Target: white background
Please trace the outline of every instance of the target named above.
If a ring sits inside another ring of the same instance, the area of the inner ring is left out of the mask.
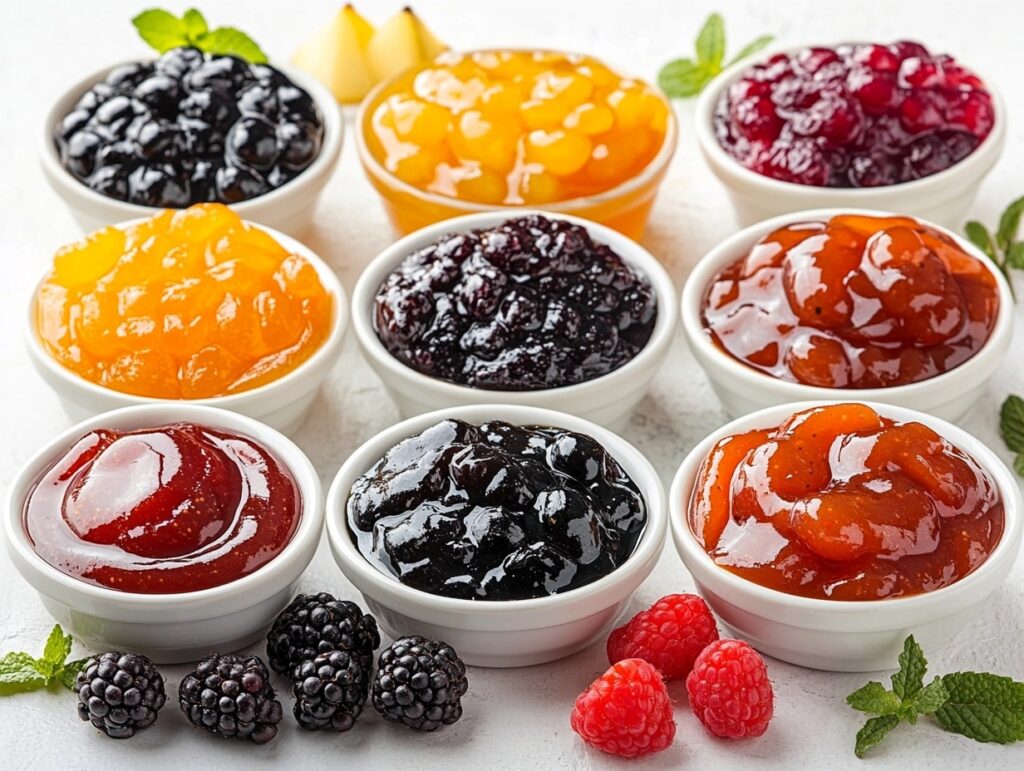
[[[257,747],[194,732],[177,708],[174,688],[185,668],[166,668],[171,697],[157,724],[125,743],[108,740],[78,720],[71,694],[42,692],[0,699],[0,768],[264,767],[269,766],[376,768],[615,768],[627,763],[586,748],[567,726],[573,697],[608,666],[601,643],[565,661],[525,670],[471,670],[464,718],[456,725],[426,736],[384,722],[370,708],[347,735],[302,733],[291,718],[289,702],[279,738],[270,746]],[[1024,193],[1024,93],[1021,89],[1024,7],[1016,0],[906,0],[886,3],[813,0],[576,0],[419,0],[414,7],[452,47],[537,46],[594,53],[620,69],[651,79],[665,60],[690,53],[696,32],[709,11],[720,10],[727,20],[731,51],[763,32],[792,42],[891,41],[908,36],[967,61],[1002,90],[1011,115],[1006,153],[984,185],[972,214],[992,223],[1009,200]],[[0,23],[0,378],[0,486],[5,491],[21,462],[40,444],[70,424],[55,399],[32,371],[23,348],[24,311],[31,291],[56,248],[80,233],[38,169],[36,144],[41,121],[52,100],[71,83],[115,60],[148,55],[128,20],[150,2],[9,0]],[[777,711],[768,732],[756,741],[728,742],[711,738],[688,710],[681,684],[671,685],[679,731],[671,749],[633,764],[639,768],[785,768],[1024,768],[1024,746],[983,745],[946,733],[927,720],[915,727],[900,726],[866,762],[853,758],[853,738],[863,719],[844,704],[844,697],[869,677],[811,671],[769,660]],[[725,196],[698,156],[690,125],[691,104],[678,104],[683,134],[643,243],[667,265],[679,287],[699,255],[735,229]],[[680,339],[625,436],[646,452],[667,483],[688,449],[725,419],[702,374]],[[327,482],[355,446],[399,417],[374,376],[362,362],[351,340],[315,407],[316,415],[296,437]],[[338,270],[349,293],[366,262],[393,237],[374,193],[361,174],[349,136],[307,242]],[[965,629],[943,649],[927,651],[933,671],[988,670],[1024,679],[1024,570],[1020,563],[972,628]],[[220,0],[202,7],[212,24],[236,24],[250,33],[280,61],[342,3]],[[39,651],[52,622],[4,556],[0,556],[0,650]],[[1018,311],[1018,342],[986,398],[963,423],[1008,458],[996,433],[996,406],[1009,389],[1024,394],[1024,332]],[[633,612],[667,593],[692,590],[692,583],[669,543],[658,568],[633,598]],[[302,587],[359,600],[323,548],[302,581]],[[402,5],[397,0],[359,0],[359,9],[377,24]],[[188,6],[175,0],[168,6],[179,12]]]

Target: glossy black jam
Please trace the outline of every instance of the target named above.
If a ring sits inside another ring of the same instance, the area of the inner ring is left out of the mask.
[[[347,507],[348,526],[360,552],[373,566],[411,587],[434,594],[465,599],[518,600],[566,592],[595,581],[623,564],[634,550],[647,520],[646,505],[637,487],[615,459],[592,437],[560,429],[516,426],[495,420],[478,426],[447,419],[399,443],[353,484]]]
[[[112,71],[105,80],[92,86],[54,128],[54,138],[63,167],[88,187],[106,196],[146,206],[178,208],[201,202],[235,203],[257,197],[285,184],[311,164],[319,152],[324,134],[324,119],[311,96],[276,69],[267,65],[252,65],[236,57],[205,54],[194,48],[175,48],[154,61],[129,64]]]
[[[644,347],[652,334],[657,312],[655,293],[648,279],[629,266],[608,246],[594,242],[584,227],[535,215],[509,220],[494,228],[447,236],[409,256],[384,282],[375,299],[374,328],[390,354],[421,373],[476,388],[504,390],[537,390],[571,385],[600,377],[624,365]]]

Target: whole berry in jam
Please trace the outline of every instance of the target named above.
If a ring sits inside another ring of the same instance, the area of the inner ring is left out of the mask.
[[[270,682],[270,674],[263,662],[255,656],[213,654],[200,662],[195,670],[182,680],[178,688],[180,706],[187,719],[195,726],[220,736],[249,740],[259,745],[268,742],[276,736],[278,724],[282,717],[282,707]]]
[[[78,714],[83,721],[87,721],[111,738],[128,738],[153,724],[166,700],[163,677],[147,657],[133,652],[108,651],[89,660],[78,674],[75,687],[78,694]]]
[[[995,119],[993,98],[979,78],[946,54],[933,54],[919,44],[903,41],[887,46],[876,44],[852,44],[829,48],[807,48],[793,54],[779,53],[745,70],[721,97],[714,114],[714,130],[719,143],[727,152],[751,170],[779,180],[806,185],[834,187],[876,187],[911,181],[943,171],[969,156],[990,133]]]
[[[369,679],[369,670],[363,668],[356,653],[343,650],[334,650],[317,655],[314,659],[302,662],[293,672],[294,716],[301,726],[309,730],[330,729],[340,732],[349,731],[362,710],[368,695]]]
[[[606,375],[627,363],[648,343],[657,317],[656,299],[651,283],[607,246],[593,240],[585,228],[568,222],[533,215],[509,220],[493,228],[449,235],[409,256],[382,284],[375,299],[374,328],[382,343],[395,358],[423,374],[472,387],[501,390],[537,390],[571,385]]]
[[[696,660],[693,670],[687,678],[686,685],[691,709],[708,731],[719,737],[736,739],[760,736],[765,732],[773,714],[773,691],[764,662],[758,653],[746,642],[725,638],[709,644]]]
[[[409,636],[397,640],[381,653],[372,691],[373,706],[387,721],[400,722],[414,730],[431,731],[456,722],[462,715],[461,699],[468,689],[465,665],[451,645],[419,636]]]
[[[194,48],[173,48],[154,61],[134,63],[113,70],[105,80],[92,86],[54,128],[54,139],[63,167],[89,187],[106,196],[151,207],[181,208],[201,202],[235,203],[257,197],[285,184],[312,163],[323,143],[324,120],[311,96],[270,65],[250,65],[234,56],[205,54]]]
[[[449,418],[399,443],[353,484],[347,507],[348,526],[359,551],[371,564],[402,583],[425,592],[466,599],[517,600],[565,592],[597,580],[623,564],[632,553],[648,520],[644,498],[621,466],[594,438],[557,428],[517,426],[495,420],[478,426]]]

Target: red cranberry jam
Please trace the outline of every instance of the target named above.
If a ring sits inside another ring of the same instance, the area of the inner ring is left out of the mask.
[[[595,242],[584,227],[535,215],[509,220],[491,229],[449,235],[411,255],[386,279],[376,295],[374,325],[378,337],[395,358],[426,375],[477,388],[503,390],[537,390],[571,385],[597,378],[623,366],[645,346],[652,334],[657,312],[655,293],[648,279],[623,262],[608,246]]]
[[[96,429],[81,438],[43,474],[26,501],[23,523],[37,553],[52,566],[86,582],[128,592],[159,594],[196,591],[225,584],[250,574],[280,554],[296,530],[301,508],[297,486],[290,474],[270,452],[252,439],[186,423],[130,432]]]
[[[633,552],[647,521],[646,506],[638,488],[614,458],[594,438],[565,430],[542,427],[519,427],[495,420],[478,426],[447,419],[395,445],[353,485],[347,504],[347,522],[354,541],[367,562],[406,585],[433,594],[473,600],[519,600],[565,592],[595,581],[623,564]]]
[[[748,69],[729,88],[716,107],[714,127],[719,144],[746,167],[762,175],[797,184],[833,187],[875,187],[911,181],[943,171],[967,157],[990,134],[994,121],[993,98],[979,78],[946,54],[932,54],[919,43],[903,41],[887,46],[876,44],[842,45],[836,48],[807,48],[795,54],[778,54]]]

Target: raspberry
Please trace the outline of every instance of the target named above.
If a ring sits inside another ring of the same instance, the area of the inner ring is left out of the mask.
[[[610,664],[628,658],[643,659],[657,668],[667,681],[682,679],[691,671],[695,660],[706,646],[719,638],[715,621],[705,602],[698,595],[676,594],[662,597],[649,609],[638,613],[626,624],[615,629],[608,638],[607,649]]]
[[[622,757],[635,757],[663,750],[672,742],[676,728],[671,703],[662,676],[652,665],[641,659],[633,658],[617,662],[577,697],[570,718],[571,727],[589,744],[605,752]]]
[[[698,657],[686,682],[691,709],[708,731],[719,737],[732,738],[756,737],[764,733],[773,714],[773,692],[765,664],[758,653],[744,641],[724,639],[710,643]]]

